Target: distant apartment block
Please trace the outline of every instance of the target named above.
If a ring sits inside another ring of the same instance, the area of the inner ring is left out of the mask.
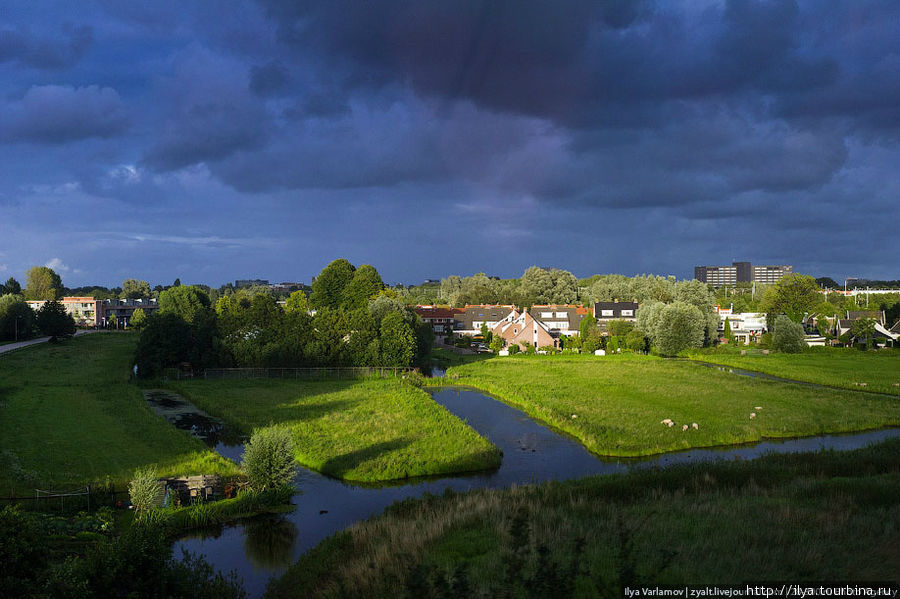
[[[78,326],[95,326],[101,323],[102,315],[102,311],[101,302],[91,297],[64,297],[59,301],[65,309],[67,313],[71,315]],[[43,300],[39,300],[25,302],[36,312],[47,302]]]
[[[772,265],[756,266],[748,262],[735,262],[730,266],[694,266],[694,279],[718,287],[735,284],[739,282],[757,282],[765,284],[772,284],[785,276],[793,273],[793,265]]]

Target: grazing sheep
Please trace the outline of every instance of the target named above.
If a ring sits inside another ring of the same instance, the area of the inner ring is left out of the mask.
[[[692,422],[692,428],[695,430],[699,430],[699,426],[698,423],[694,422],[693,424]]]
[[[572,413],[571,418],[574,419],[578,418],[577,414],[573,414]]]
[[[756,413],[752,413],[754,412],[750,413],[750,419],[752,419],[756,417]]]
[[[659,423],[664,424],[670,426],[674,423],[673,422],[672,420],[667,418],[663,420]]]
[[[860,382],[859,385],[863,387],[866,387],[867,385],[867,383],[865,382]]]
[[[900,383],[894,383],[893,386],[896,387],[900,387]]]
[[[689,427],[688,426],[686,423],[682,428],[683,432],[687,431]]]
[[[758,406],[754,407],[755,410],[762,410],[762,407]]]
[[[674,424],[675,423],[671,421],[670,420],[667,424],[668,427],[672,427]]]

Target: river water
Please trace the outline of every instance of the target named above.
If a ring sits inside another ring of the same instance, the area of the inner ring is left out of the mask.
[[[176,542],[176,557],[182,548],[201,554],[218,570],[238,572],[250,597],[261,597],[268,580],[279,575],[303,554],[329,536],[357,522],[378,514],[395,501],[422,496],[426,493],[439,494],[448,488],[458,491],[492,488],[623,472],[631,469],[719,459],[751,459],[767,453],[787,453],[834,449],[844,450],[853,449],[900,435],[900,429],[885,429],[847,435],[827,435],[797,439],[766,441],[750,445],[691,450],[635,459],[602,458],[590,453],[578,442],[538,423],[519,411],[475,390],[446,387],[431,391],[433,398],[500,448],[503,453],[502,464],[497,470],[442,478],[412,480],[393,485],[368,486],[346,483],[303,468],[294,481],[299,493],[293,500],[297,510],[284,515],[260,517],[196,533]],[[219,441],[215,448],[219,453],[239,463],[243,449],[241,445],[229,445]]]

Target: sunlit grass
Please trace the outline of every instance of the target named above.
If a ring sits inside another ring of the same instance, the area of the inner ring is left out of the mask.
[[[297,460],[305,466],[347,480],[374,482],[420,476],[481,470],[498,466],[500,461],[499,450],[419,389],[397,379],[365,379],[367,380],[310,382],[285,380],[217,381],[183,381],[173,386],[205,411],[221,418],[245,433],[272,423],[288,423],[293,433]]]
[[[800,354],[789,354],[771,353],[767,355],[756,354],[742,356],[731,351],[715,351],[697,352],[690,355],[692,359],[770,374],[775,376],[842,388],[900,395],[900,350],[883,350],[863,352],[855,349],[835,348],[812,348]]]
[[[778,438],[863,430],[900,424],[900,400],[865,393],[820,388],[741,377],[683,360],[670,360],[631,354],[612,356],[531,356],[499,358],[452,367],[447,376],[455,383],[474,386],[579,439],[590,450],[601,455],[634,456],[699,447],[751,442],[766,438]],[[673,419],[675,426],[660,424],[663,419]]]
[[[34,488],[110,480],[119,484],[128,481],[136,468],[155,464],[161,475],[236,473],[236,466],[208,449],[199,441],[176,429],[151,411],[138,388],[127,382],[137,337],[129,334],[93,334],[74,338],[59,344],[39,344],[0,357],[0,494],[6,495],[16,489],[18,493],[32,494]]]

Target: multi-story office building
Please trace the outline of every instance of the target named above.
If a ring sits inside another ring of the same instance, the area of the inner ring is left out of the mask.
[[[793,274],[793,265],[775,265],[755,266],[748,262],[735,262],[730,266],[696,266],[694,270],[694,279],[719,287],[726,285],[732,285],[738,282],[757,282],[767,284],[774,283],[786,275]]]

